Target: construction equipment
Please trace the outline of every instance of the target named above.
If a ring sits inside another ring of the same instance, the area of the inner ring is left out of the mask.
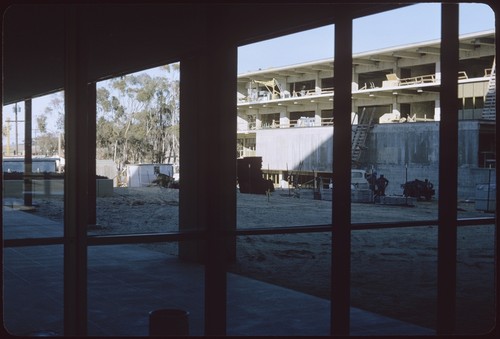
[[[284,91],[278,81],[274,78],[272,80],[268,81],[263,81],[253,80],[254,83],[260,84],[264,85],[271,94],[273,100],[275,99],[279,99],[281,95]]]
[[[352,152],[351,156],[352,166],[355,169],[358,165],[361,157],[362,151],[366,149],[366,140],[369,132],[372,126],[374,113],[375,113],[375,108],[372,108],[370,113],[366,114],[366,106],[362,111],[358,123],[354,125],[354,119],[352,123],[353,128],[352,133]]]
[[[264,179],[262,176],[262,157],[246,157],[237,159],[237,180],[240,192],[240,193],[261,194],[269,194],[269,192],[274,192],[274,185],[271,179]]]
[[[423,197],[426,201],[430,201],[433,195],[435,195],[435,191],[433,188],[433,184],[426,179],[424,181],[417,179],[413,181],[409,181],[401,185],[401,187],[403,190],[403,195],[406,197],[413,197],[418,199],[416,200],[422,200]]]
[[[496,120],[496,66],[495,57],[494,59],[489,80],[487,92],[485,96],[483,109],[482,110],[482,119],[489,120]]]

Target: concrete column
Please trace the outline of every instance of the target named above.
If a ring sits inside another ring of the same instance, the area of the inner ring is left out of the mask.
[[[288,91],[288,77],[285,77],[283,80],[282,84],[281,82],[282,90],[284,91]],[[291,98],[291,94],[290,92],[290,96]]]
[[[359,88],[359,75],[356,71],[355,66],[353,66],[352,69],[352,86],[351,86],[353,91],[357,91]]]
[[[315,90],[316,94],[321,94],[321,86],[320,71],[317,71],[315,75]]]
[[[202,262],[205,266],[205,306],[204,311],[205,335],[226,335],[226,326],[227,284],[226,280],[227,264],[235,259],[236,245],[235,237],[227,234],[236,229],[236,135],[235,131],[236,121],[236,98],[234,94],[237,87],[237,45],[218,38],[226,33],[226,26],[220,24],[220,13],[207,8],[206,19],[206,29],[201,33],[199,50],[192,52],[180,60],[181,73],[180,104],[181,109],[180,130],[180,139],[182,154],[180,161],[180,169],[183,183],[180,192],[179,221],[180,231],[200,231],[200,240],[179,242],[179,255],[180,259]],[[218,78],[218,85],[213,87],[213,80]]]
[[[392,113],[395,114],[399,114],[399,115],[401,118],[400,107],[401,106],[397,99],[397,95],[392,105]]]
[[[441,119],[441,115],[440,98],[439,98],[435,100],[434,116],[434,120],[436,121],[440,121]],[[435,67],[435,72],[436,80],[437,82],[441,82],[441,62],[440,60],[436,62]]]
[[[283,111],[280,112],[280,126],[289,126],[290,121],[289,116],[288,109],[285,107]]]
[[[435,73],[436,81],[441,81],[441,61],[437,61],[435,65]]]
[[[68,6],[65,13],[65,57],[64,61],[65,73],[64,89],[65,101],[65,169],[64,198],[64,336],[85,336],[87,332],[87,251],[88,187],[91,182],[88,171],[89,148],[95,148],[95,139],[89,141],[88,124],[87,89],[87,45],[84,12],[79,8]],[[96,179],[92,177],[94,185]]]
[[[353,65],[352,68],[351,76],[352,80],[351,85],[351,90],[356,92],[359,88],[359,75],[356,71],[356,66]],[[356,100],[352,100],[351,107],[351,121],[353,121],[353,114],[357,115],[358,110],[358,106],[356,102]],[[357,125],[357,121],[356,119],[356,123]]]
[[[401,70],[397,61],[396,61],[395,65],[393,69],[393,73],[397,75],[400,79],[401,77]]]
[[[255,125],[256,129],[260,129],[262,126],[262,121],[261,117],[260,110],[256,110],[257,114],[256,112],[256,116]]]
[[[221,46],[215,34],[210,36],[207,31],[206,43],[196,55],[181,60],[180,103],[181,110],[180,129],[180,142],[183,155],[180,159],[180,170],[183,182],[180,192],[180,231],[206,230],[215,233],[234,230],[236,226],[236,161],[235,157],[236,143],[236,117],[235,113],[236,101],[234,92],[237,87],[237,49],[233,46]],[[206,262],[208,253],[206,241],[190,241],[179,243],[179,255],[181,259],[202,262]],[[224,252],[225,259],[235,259],[235,242],[229,242]],[[213,86],[213,79],[219,79],[219,86]],[[256,121],[260,125],[260,118]]]
[[[317,126],[321,126],[321,110],[318,103],[316,103],[315,106],[315,121],[314,125]]]
[[[441,119],[441,114],[440,99],[436,99],[435,101],[434,116],[434,120],[436,121],[440,121]]]

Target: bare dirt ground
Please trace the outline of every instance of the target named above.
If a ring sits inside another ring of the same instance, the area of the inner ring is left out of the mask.
[[[434,329],[436,315],[437,255],[437,228],[433,226],[422,227],[358,230],[352,231],[351,268],[351,298],[352,306]],[[330,292],[331,235],[327,233],[302,234],[251,236],[240,236],[237,240],[237,259],[230,271],[328,299]],[[485,333],[494,326],[496,284],[494,280],[495,268],[495,225],[458,227],[457,279],[457,331],[463,334],[474,334]],[[97,198],[97,226],[89,229],[89,234],[108,234],[177,231],[179,226],[178,217],[178,190],[155,187],[139,188],[115,188],[114,197]],[[287,190],[277,190],[270,197],[237,193],[237,228],[330,224],[331,220],[331,202],[292,197]],[[410,220],[437,220],[437,201],[419,202],[413,207],[352,203],[352,222],[380,222]],[[63,216],[61,196],[48,199],[33,199],[37,207],[32,213],[61,221]],[[475,209],[475,203],[459,202],[457,208],[459,218],[493,215]],[[176,244],[146,245],[151,249],[174,255],[178,252]]]

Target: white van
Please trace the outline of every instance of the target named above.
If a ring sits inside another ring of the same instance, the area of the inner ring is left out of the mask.
[[[352,169],[351,172],[351,189],[359,190],[362,189],[369,189],[369,184],[367,179],[366,178],[366,170]]]

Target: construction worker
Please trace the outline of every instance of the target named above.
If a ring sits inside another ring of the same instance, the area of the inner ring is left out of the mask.
[[[377,191],[376,195],[379,196],[385,196],[385,190],[388,185],[389,181],[385,178],[383,174],[381,174],[379,178],[376,181]]]
[[[373,171],[372,173],[368,173],[364,176],[367,180],[368,181],[370,190],[376,195],[377,192],[376,189],[377,173]]]

